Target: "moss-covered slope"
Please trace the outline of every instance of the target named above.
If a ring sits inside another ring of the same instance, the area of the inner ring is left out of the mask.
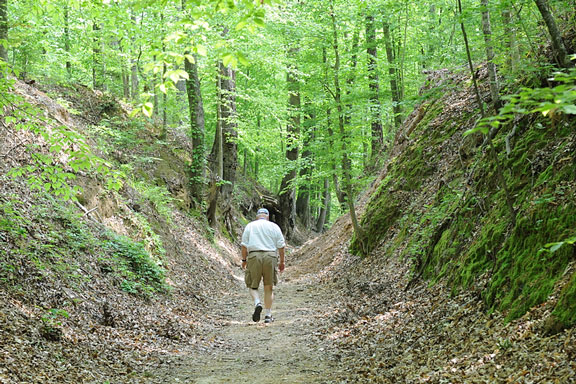
[[[434,73],[426,90],[429,96],[412,114],[396,138],[396,150],[387,165],[385,177],[367,206],[362,222],[366,235],[365,243],[370,250],[381,249],[388,255],[399,255],[414,262],[414,278],[443,279],[451,283],[455,291],[473,286],[479,289],[488,308],[506,311],[510,319],[520,316],[532,307],[546,301],[553,292],[558,293],[550,324],[551,331],[576,324],[576,275],[573,266],[576,259],[576,248],[570,241],[576,234],[576,135],[574,118],[569,115],[557,116],[553,119],[539,115],[518,115],[509,126],[502,127],[493,140],[516,213],[515,223],[510,214],[502,184],[497,175],[497,168],[479,134],[464,137],[464,132],[474,126],[479,117],[471,87],[465,75]],[[360,249],[357,239],[352,242],[351,250],[356,251]]]

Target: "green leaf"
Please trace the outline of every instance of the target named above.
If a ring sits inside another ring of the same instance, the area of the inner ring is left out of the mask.
[[[569,105],[563,105],[561,108],[564,113],[569,114],[576,114],[576,105],[571,104]]]
[[[237,31],[242,29],[246,26],[247,22],[246,20],[243,20],[237,24],[235,28],[236,31],[237,29]]]
[[[196,52],[200,55],[205,57],[206,55],[207,57],[207,48],[204,46],[199,44],[199,45],[196,46]],[[195,61],[191,61],[192,63]]]
[[[230,53],[226,53],[222,58],[222,59],[224,66],[229,67],[236,67],[238,61],[236,57],[232,54]]]
[[[150,118],[152,116],[154,107],[152,103],[150,102],[148,102],[142,105],[142,113],[146,116]]]
[[[249,60],[240,52],[237,52],[238,59],[241,64],[246,66],[250,64]]]
[[[549,248],[549,250],[552,254],[553,253],[558,250],[558,249],[564,245],[564,242],[552,242],[554,243],[549,243],[545,245],[545,248]]]

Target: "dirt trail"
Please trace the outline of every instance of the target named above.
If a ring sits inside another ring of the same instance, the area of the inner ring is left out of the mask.
[[[321,319],[326,312],[331,310],[329,303],[320,302],[322,296],[319,292],[320,287],[298,280],[289,280],[289,275],[276,287],[273,314],[275,321],[270,324],[264,324],[263,319],[256,324],[252,320],[253,305],[243,285],[239,282],[237,292],[232,293],[215,303],[215,311],[219,312],[216,317],[214,326],[206,338],[212,341],[213,347],[183,355],[163,370],[157,371],[154,378],[159,382],[198,383],[329,383],[330,370],[328,365],[329,357],[314,335],[318,332]]]

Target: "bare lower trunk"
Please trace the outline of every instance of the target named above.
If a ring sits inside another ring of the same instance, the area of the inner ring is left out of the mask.
[[[93,54],[92,73],[93,89],[102,89],[103,87],[102,65],[101,56],[100,39],[99,35],[100,33],[100,29],[97,23],[93,23],[93,31],[94,35],[93,42]]]
[[[393,48],[393,41],[390,32],[389,24],[386,21],[383,25],[383,30],[386,53],[388,64],[389,79],[392,99],[394,119],[394,126],[397,128],[402,124],[402,111],[400,103],[401,101],[401,94],[398,81],[398,76],[397,74],[395,54]]]
[[[70,24],[69,6],[67,2],[64,7],[64,40],[65,50],[68,56],[70,53],[71,49],[70,42],[70,33],[69,22]],[[66,58],[65,67],[69,78],[72,74],[72,68],[71,63],[69,57]],[[0,36],[0,40],[2,39]]]
[[[375,30],[374,17],[370,15],[366,17],[366,36],[368,63],[368,73],[370,105],[371,133],[371,162],[374,163],[376,157],[383,145],[383,130],[380,109],[381,109],[379,97],[379,78],[377,68],[377,44]]]
[[[512,14],[510,8],[506,8],[502,10],[502,17],[504,29],[504,38],[507,49],[509,53],[507,57],[507,66],[513,73],[520,59],[517,42],[515,25],[512,21]]]
[[[236,110],[236,72],[230,67],[226,67],[221,61],[219,64],[220,89],[219,87],[221,111],[220,119],[222,132],[221,141],[223,150],[222,155],[223,162],[222,167],[223,172],[222,177],[225,182],[222,186],[222,195],[228,202],[231,198],[236,180],[236,171],[238,163],[237,144],[236,140],[238,135],[237,133]]]
[[[205,121],[203,104],[197,64],[196,62],[192,63],[186,59],[185,62],[185,69],[188,74],[188,79],[186,82],[190,120],[190,133],[192,140],[192,148],[190,170],[190,187],[192,200],[196,206],[200,206],[204,198],[205,178]]]
[[[7,7],[8,0],[0,0],[0,59],[6,63],[8,62],[8,54],[7,47],[4,45],[7,44],[8,32]],[[0,78],[4,74],[0,73]]]
[[[493,104],[497,110],[500,106],[499,88],[498,83],[496,66],[494,62],[494,50],[492,40],[491,26],[488,0],[481,0],[482,10],[482,27],[485,44],[485,48],[487,60],[487,66],[489,78],[489,86]]]
[[[570,67],[570,62],[568,58],[567,50],[564,43],[561,33],[556,23],[548,2],[548,0],[534,0],[539,10],[546,25],[551,38],[553,50],[557,61],[560,67]]]
[[[315,134],[312,128],[310,127],[305,129],[303,143],[303,150],[301,158],[301,164],[299,176],[300,181],[298,189],[298,196],[296,202],[296,212],[302,223],[307,229],[311,228],[312,222],[310,204],[310,196],[312,192],[310,179],[312,158],[313,154],[310,148],[311,143],[314,139]],[[310,119],[314,119],[314,116],[309,114],[304,114]],[[308,126],[304,123],[304,127]]]
[[[300,109],[301,105],[299,85],[297,75],[297,66],[290,66],[288,69],[287,78],[289,97],[289,104],[291,116],[287,126],[286,159],[294,164],[298,158],[298,146],[300,130]],[[295,225],[296,202],[295,197],[295,188],[292,184],[296,178],[297,171],[294,165],[291,170],[284,175],[281,183],[279,200],[281,211],[281,219],[279,225],[287,238],[290,239]],[[294,59],[298,49],[292,48],[288,54]]]
[[[324,192],[323,196],[322,203],[316,224],[316,231],[320,233],[324,231],[324,227],[326,223],[329,218],[329,210],[331,202],[330,183],[328,178],[324,178]]]
[[[338,177],[336,161],[333,150],[330,157],[330,164],[332,171],[332,175],[334,187],[335,192],[339,203],[342,208],[345,209],[346,201],[344,192],[340,188]],[[327,127],[329,147],[335,149],[334,133],[332,128],[331,109],[327,107],[326,113]],[[329,81],[328,76],[328,72],[327,53],[325,48],[323,48],[323,62],[325,70],[325,81],[327,85]]]

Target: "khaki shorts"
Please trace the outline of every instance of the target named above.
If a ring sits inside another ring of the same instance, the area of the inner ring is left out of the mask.
[[[258,289],[261,280],[263,280],[265,286],[270,285],[276,285],[278,281],[276,269],[277,261],[276,252],[260,251],[254,251],[249,253],[247,260],[247,267],[245,273],[245,282],[247,287],[253,289]]]

